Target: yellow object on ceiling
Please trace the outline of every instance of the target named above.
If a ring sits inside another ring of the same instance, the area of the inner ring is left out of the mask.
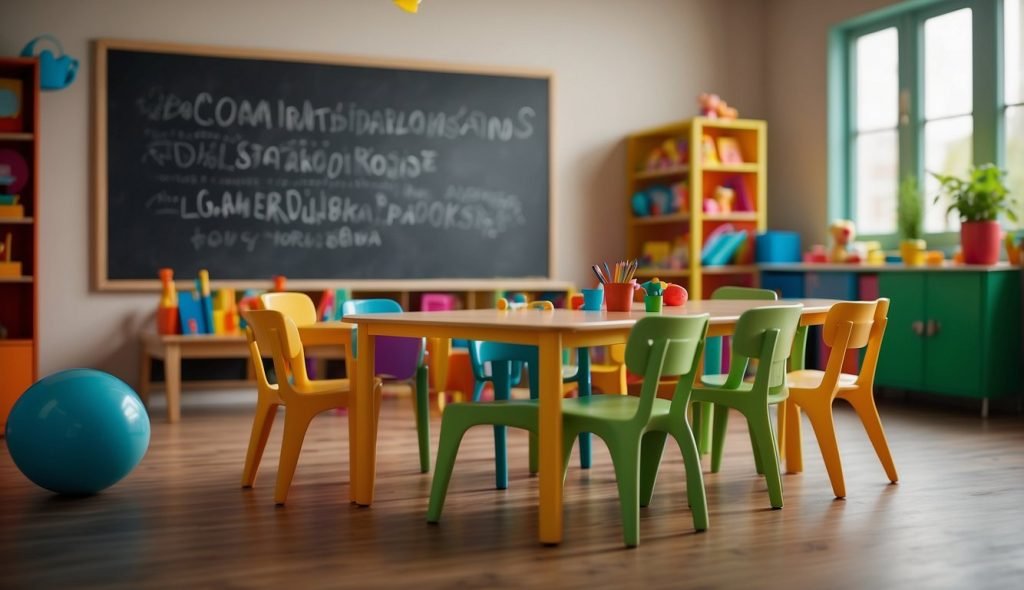
[[[417,13],[419,5],[421,0],[394,0],[395,4],[407,12],[412,13]]]

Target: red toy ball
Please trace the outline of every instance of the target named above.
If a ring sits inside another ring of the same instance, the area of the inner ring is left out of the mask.
[[[664,291],[663,298],[664,305],[669,306],[684,306],[688,300],[688,294],[685,288],[675,284],[669,284]]]

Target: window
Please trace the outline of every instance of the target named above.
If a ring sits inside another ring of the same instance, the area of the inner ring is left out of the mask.
[[[923,194],[924,230],[929,243],[939,246],[955,244],[960,220],[946,213],[948,203],[933,203],[939,185],[931,173],[964,174],[972,165],[993,162],[1007,170],[1010,190],[1024,201],[1024,27],[1023,0],[910,0],[834,27],[830,35],[829,88],[830,218],[853,218],[861,235],[881,240],[886,248],[896,245],[896,196],[901,180],[916,176]]]

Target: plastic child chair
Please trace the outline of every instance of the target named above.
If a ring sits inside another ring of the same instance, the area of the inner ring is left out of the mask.
[[[317,413],[348,405],[349,380],[310,380],[306,371],[304,352],[295,323],[278,310],[251,310],[244,312],[248,323],[247,336],[258,392],[257,407],[242,475],[242,487],[253,487],[259,466],[279,405],[286,405],[285,422],[274,498],[277,505],[285,503],[306,431],[311,420]],[[270,383],[264,370],[261,352],[272,355],[277,383]],[[379,411],[380,382],[374,386]],[[349,433],[354,432],[352,418],[350,413]]]
[[[802,304],[756,308],[746,311],[739,318],[732,339],[732,355],[729,373],[711,381],[721,381],[717,386],[706,385],[694,389],[692,400],[715,404],[712,454],[712,472],[719,472],[730,407],[742,413],[747,420],[757,471],[766,478],[771,506],[778,509],[783,506],[782,486],[774,435],[769,414],[769,405],[778,404],[787,399],[786,367],[801,314]],[[743,381],[750,359],[759,361],[753,383]]]
[[[845,484],[836,436],[832,409],[833,399],[844,399],[852,405],[860,419],[889,480],[894,483],[898,481],[898,476],[875,404],[873,388],[875,372],[886,325],[890,299],[883,298],[873,302],[845,302],[834,305],[828,313],[823,331],[823,339],[831,348],[825,371],[807,370],[791,372],[788,377],[790,396],[779,415],[780,449],[785,456],[787,471],[795,473],[802,471],[800,411],[806,412],[816,436],[835,496],[841,498],[846,496]],[[843,361],[847,351],[867,346],[860,372],[856,375],[841,373]]]
[[[625,344],[619,344],[607,346],[607,362],[603,363],[591,364],[591,385],[606,394],[614,393],[627,394],[627,373],[625,363]]]
[[[421,473],[429,472],[430,462],[429,435],[429,372],[424,360],[425,345],[423,339],[382,336],[376,336],[375,341],[375,375],[385,381],[401,382],[415,381],[415,393],[416,422]],[[396,301],[388,299],[354,299],[346,301],[342,304],[342,318],[351,314],[396,313],[404,312],[401,305]],[[353,358],[357,357],[356,341],[357,333],[353,330],[352,337]]]
[[[475,380],[473,402],[479,402],[485,383],[492,382],[495,400],[508,400],[511,396],[511,387],[519,385],[524,365],[528,370],[530,399],[538,399],[539,388],[537,380],[539,364],[538,351],[535,346],[479,341],[469,341],[469,352]],[[495,486],[499,489],[506,489],[508,485],[508,476],[506,434],[506,426],[496,425],[494,429],[496,480]],[[589,435],[583,434],[580,438],[580,459],[582,468],[590,468],[591,458]],[[538,469],[537,442],[535,436],[531,435],[529,443],[529,473],[536,473]],[[564,380],[576,380],[579,371],[577,366],[565,369]],[[588,354],[586,349],[580,349],[580,354]]]
[[[270,309],[279,311],[294,322],[297,327],[317,323],[317,312],[312,300],[306,293],[296,292],[272,292],[260,294],[259,298],[263,309]]]
[[[605,441],[611,453],[618,483],[626,546],[635,546],[639,541],[639,507],[650,503],[665,441],[670,433],[680,446],[686,466],[688,496],[696,529],[703,530],[708,526],[706,500],[698,453],[685,414],[707,328],[708,314],[698,316],[664,316],[643,318],[636,323],[628,340],[625,359],[628,369],[645,377],[641,396],[597,395],[567,400],[563,403],[564,466],[567,462],[576,436],[582,432],[593,432]],[[468,428],[482,424],[500,424],[537,432],[538,406],[535,400],[502,401],[452,405],[446,409],[442,421],[441,436],[427,519],[436,523],[440,518],[460,441]],[[680,375],[672,400],[658,399],[656,395],[658,382],[663,375]]]
[[[693,428],[701,453],[706,455],[710,450],[714,417],[712,404],[700,402],[695,402],[692,409],[693,415]],[[774,301],[778,299],[777,293],[771,290],[736,286],[724,286],[715,290],[711,296],[711,300],[767,300]],[[719,374],[723,369],[723,337],[718,337],[707,338],[704,369],[706,374],[713,375]],[[705,384],[721,383],[724,379],[712,377]]]

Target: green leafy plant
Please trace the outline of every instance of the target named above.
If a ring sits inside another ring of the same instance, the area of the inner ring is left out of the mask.
[[[904,178],[899,187],[897,206],[897,223],[900,235],[906,240],[916,240],[922,237],[922,199],[916,177],[911,175]]]
[[[947,210],[947,214],[956,210],[962,222],[981,221],[995,221],[1002,212],[1010,220],[1016,222],[1018,217],[1013,209],[1014,202],[1003,180],[1007,173],[990,163],[970,169],[967,178],[961,178],[951,175],[931,173],[940,183],[940,191],[933,201],[937,204],[944,196],[949,198],[950,204]]]

